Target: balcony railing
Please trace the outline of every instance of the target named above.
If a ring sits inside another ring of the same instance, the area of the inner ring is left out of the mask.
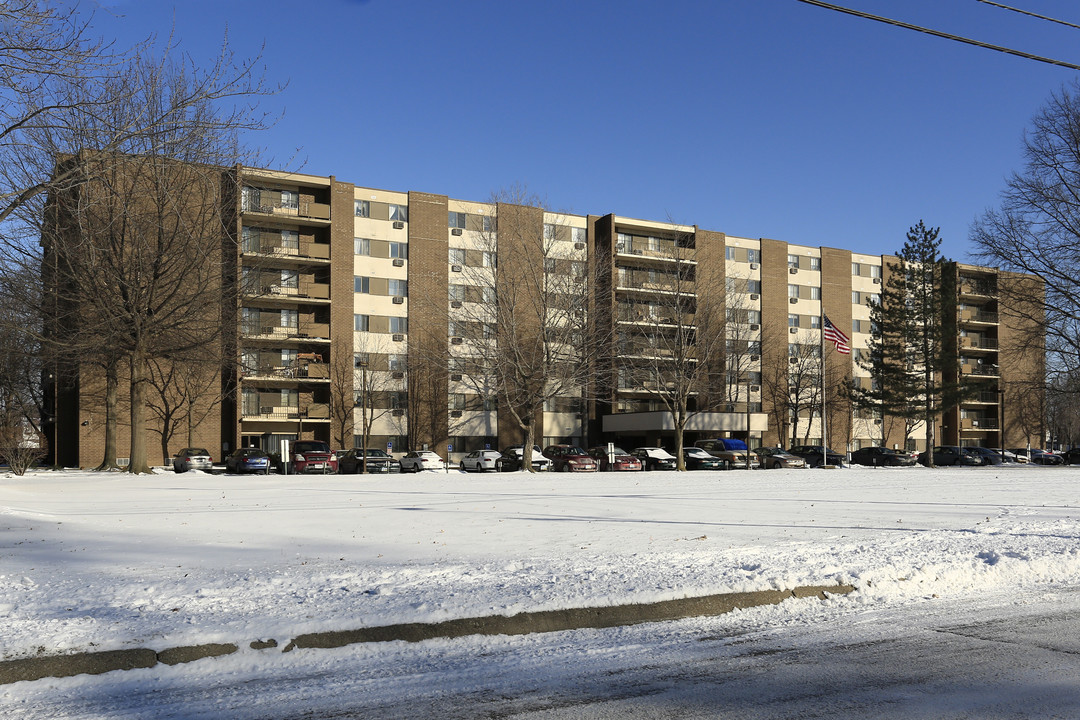
[[[283,326],[275,324],[242,323],[241,332],[245,337],[279,339],[294,339],[329,340],[329,323],[302,323],[298,326]]]
[[[294,204],[283,203],[280,197],[280,193],[270,192],[264,193],[244,191],[241,206],[242,212],[325,220],[330,220],[330,208],[328,204],[317,203],[301,199]]]
[[[998,324],[998,314],[993,312],[983,311],[978,311],[970,309],[964,309],[961,314],[961,320],[967,322],[990,323]]]
[[[329,380],[329,365],[325,363],[315,363],[304,361],[299,361],[284,365],[269,363],[261,363],[253,368],[246,368],[242,370],[241,376],[252,379],[267,378],[285,380]]]
[[[278,236],[268,233],[266,237],[258,237],[254,240],[245,240],[241,245],[241,252],[248,254],[257,254],[280,258],[312,259],[317,260],[330,260],[330,245],[325,243],[309,242],[300,243],[298,247],[292,247],[282,244]]]
[[[995,350],[999,349],[997,340],[992,338],[988,338],[965,336],[960,337],[960,347],[966,349],[970,349]]]
[[[962,372],[967,375],[986,376],[998,376],[1000,373],[999,367],[994,364],[966,364],[961,366]]]
[[[242,419],[247,420],[293,421],[310,420],[328,420],[330,416],[328,403],[311,403],[304,407],[284,406],[261,406],[245,402],[242,407]]]

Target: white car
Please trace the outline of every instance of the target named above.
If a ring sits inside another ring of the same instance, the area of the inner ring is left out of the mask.
[[[400,458],[401,472],[418,472],[422,470],[444,470],[445,466],[443,460],[438,454],[433,451],[428,450],[426,451],[411,451]]]
[[[490,470],[496,470],[496,460],[501,457],[501,452],[490,450],[478,450],[470,453],[461,460],[459,465],[462,472],[482,472]]]

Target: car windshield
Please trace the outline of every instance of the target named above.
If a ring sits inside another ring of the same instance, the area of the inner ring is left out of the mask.
[[[329,453],[330,449],[327,443],[319,441],[296,441],[293,445],[293,452],[300,453],[322,452]]]
[[[376,449],[364,451],[368,457],[373,457],[384,458],[389,456],[385,451]]]
[[[206,449],[198,448],[186,448],[179,453],[185,455],[209,455],[209,453]]]

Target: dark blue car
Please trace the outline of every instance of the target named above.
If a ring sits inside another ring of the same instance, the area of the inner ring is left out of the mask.
[[[268,474],[270,467],[270,457],[263,451],[256,448],[244,448],[235,451],[225,458],[225,471],[239,474],[246,473]]]

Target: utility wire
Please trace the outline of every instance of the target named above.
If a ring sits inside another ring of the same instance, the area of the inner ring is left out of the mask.
[[[1055,23],[1067,26],[1076,29],[1080,29],[1080,25],[1074,24],[1069,22],[1017,8],[998,3],[991,0],[977,0],[977,1],[1003,9]]]
[[[925,33],[930,35],[1008,54],[1027,59],[1080,71],[1080,65],[1044,57],[947,33],[847,8],[816,0],[796,0],[800,2],[875,21],[907,29]]]

